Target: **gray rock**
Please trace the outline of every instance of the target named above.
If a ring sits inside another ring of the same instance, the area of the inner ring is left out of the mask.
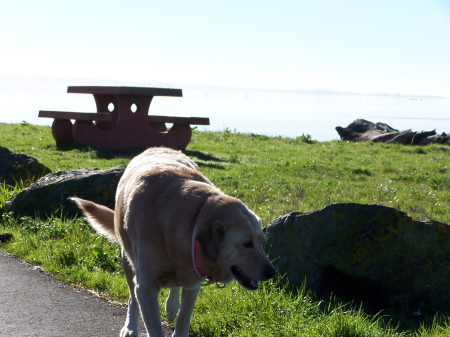
[[[18,182],[30,183],[51,172],[47,167],[40,163],[34,158],[26,155],[13,152],[6,148],[0,146],[0,183],[5,183],[9,185],[14,185]]]
[[[278,271],[291,286],[298,287],[305,283],[307,287],[318,293],[334,293],[343,298],[361,300],[378,308],[395,303],[425,310],[448,310],[450,306],[450,225],[431,220],[417,221],[409,217],[403,212],[392,208],[376,205],[366,205],[351,203],[336,203],[317,211],[306,213],[293,213],[274,219],[265,229],[267,237],[266,250]]]
[[[114,209],[114,201],[117,185],[124,171],[125,166],[112,168],[108,170],[90,169],[61,171],[52,173],[40,179],[27,188],[18,193],[14,198],[6,203],[6,211],[12,211],[17,216],[30,216],[49,217],[53,215],[70,217],[81,215],[78,208],[67,197],[76,196],[102,204]]]
[[[389,125],[382,123],[373,123],[369,121],[361,119],[357,119],[350,124],[345,128],[339,126],[335,128],[342,140],[353,141],[357,142],[368,141],[380,142],[392,144],[419,145],[426,145],[434,143],[450,145],[450,137],[445,132],[438,136],[435,131],[422,131],[418,132],[409,130],[400,131],[389,126]]]

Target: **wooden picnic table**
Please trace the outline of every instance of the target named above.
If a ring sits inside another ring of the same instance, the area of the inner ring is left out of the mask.
[[[91,86],[68,86],[67,93],[93,94],[98,112],[93,113],[39,110],[39,117],[54,118],[52,129],[53,136],[58,143],[76,142],[86,145],[113,150],[121,150],[135,148],[145,148],[155,146],[165,146],[177,149],[185,149],[190,141],[192,134],[191,125],[209,125],[209,118],[195,117],[184,117],[149,115],[149,107],[154,96],[167,96],[182,97],[182,89],[135,87]],[[169,131],[165,123],[173,123]],[[75,120],[74,125],[70,120]]]

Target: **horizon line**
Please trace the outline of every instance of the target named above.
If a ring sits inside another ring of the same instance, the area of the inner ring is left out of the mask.
[[[366,93],[353,91],[343,91],[320,88],[310,89],[297,89],[257,87],[247,87],[231,86],[216,84],[178,84],[163,82],[150,82],[139,80],[135,81],[111,79],[96,79],[84,77],[68,76],[60,77],[41,75],[24,75],[0,73],[0,77],[9,77],[27,79],[43,79],[56,81],[67,80],[71,79],[77,82],[83,81],[88,82],[102,82],[119,83],[127,83],[131,85],[134,83],[142,83],[143,86],[154,86],[175,87],[182,86],[194,90],[202,90],[206,89],[213,90],[225,90],[236,91],[259,92],[288,93],[293,94],[297,93],[310,94],[349,95],[358,96],[400,97],[414,99],[427,98],[446,99],[450,99],[450,96],[446,96],[426,94],[385,93],[381,92]],[[126,85],[117,85],[120,86],[128,86]]]

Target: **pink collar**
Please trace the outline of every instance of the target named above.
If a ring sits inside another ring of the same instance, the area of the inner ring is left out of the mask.
[[[201,284],[204,286],[214,283],[213,279],[205,270],[201,265],[201,263],[199,259],[198,258],[199,252],[201,252],[201,247],[200,243],[196,238],[197,228],[198,227],[194,226],[191,242],[192,252],[192,257],[191,255],[194,270],[198,277],[205,283]]]
[[[198,273],[202,278],[206,277],[206,279],[211,279],[201,265],[200,260],[199,262],[198,255],[199,251],[201,251],[201,247],[199,241],[197,240],[195,240],[194,247],[194,255],[193,253],[194,259],[194,265],[196,268],[196,270]]]

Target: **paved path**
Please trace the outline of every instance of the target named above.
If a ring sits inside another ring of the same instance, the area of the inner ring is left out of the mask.
[[[86,291],[73,288],[47,275],[38,268],[22,262],[0,250],[0,337],[20,336],[32,336],[63,337],[69,336],[110,337],[119,336],[119,332],[125,320],[126,309],[103,300]],[[140,336],[145,336],[143,327]]]

